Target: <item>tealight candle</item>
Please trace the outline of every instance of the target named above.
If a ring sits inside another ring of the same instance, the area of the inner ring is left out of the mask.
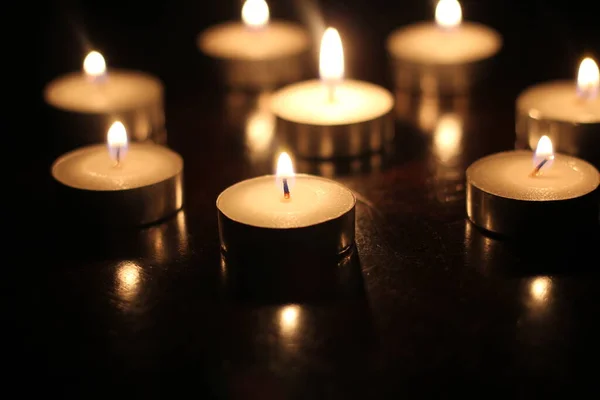
[[[516,105],[516,128],[518,145],[533,148],[542,135],[548,135],[551,139],[558,151],[586,159],[600,166],[600,117],[599,74],[598,66],[592,58],[586,58],[580,63],[577,82],[559,81],[545,83],[528,88],[518,97]]]
[[[439,0],[435,12],[435,22],[421,22],[398,29],[391,33],[387,40],[387,49],[393,61],[393,72],[397,87],[410,90],[415,89],[428,93],[449,92],[462,92],[470,87],[474,78],[482,67],[480,63],[496,54],[502,46],[502,38],[498,32],[482,24],[462,21],[462,10],[458,0]]]
[[[216,203],[218,211],[219,231],[221,246],[225,254],[235,254],[237,258],[245,258],[244,253],[266,256],[283,254],[290,258],[309,253],[331,256],[342,254],[353,245],[355,234],[355,198],[352,192],[340,184],[321,177],[301,174],[295,175],[291,159],[287,153],[282,153],[278,159],[277,174],[250,179],[237,183],[223,191],[219,196]]]
[[[107,70],[105,60],[100,53],[93,51],[86,56],[83,65],[83,72],[74,72],[55,79],[46,86],[44,93],[45,101],[54,108],[61,121],[62,134],[70,136],[70,147],[77,147],[83,144],[102,143],[107,130],[115,120],[123,121],[129,128],[132,142],[149,140],[159,143],[166,142],[165,120],[163,104],[163,85],[157,78],[142,72],[123,70]]]
[[[285,21],[269,21],[270,15],[267,3],[263,0],[246,0],[242,9],[242,22],[227,22],[209,28],[198,36],[197,45],[202,52],[220,61],[220,66],[226,82],[229,86],[253,89],[271,88],[279,84],[286,83],[301,79],[304,73],[304,62],[307,55],[310,41],[306,30],[297,24]]]
[[[552,143],[548,136],[543,136],[540,140],[535,153],[523,150],[503,152],[484,157],[471,165],[467,170],[467,213],[470,220],[476,225],[488,231],[503,235],[530,234],[534,232],[540,233],[558,226],[570,233],[598,224],[598,188],[600,181],[600,174],[595,167],[583,160],[568,155],[554,154]]]
[[[86,146],[65,154],[57,159],[52,166],[51,171],[53,177],[60,185],[62,200],[70,212],[79,212],[84,219],[111,225],[145,225],[159,220],[173,214],[182,207],[183,201],[183,161],[180,155],[162,146],[150,143],[128,143],[126,130],[122,122],[116,121],[108,131],[108,148],[103,144]]]
[[[344,69],[343,49],[338,31],[329,27],[323,35],[320,52],[320,70],[321,80],[311,80],[290,85],[274,93],[270,107],[277,118],[277,132],[286,144],[302,157],[326,159],[338,157],[351,157],[381,151],[394,139],[393,113],[394,99],[392,94],[382,87],[366,82],[343,79]]]

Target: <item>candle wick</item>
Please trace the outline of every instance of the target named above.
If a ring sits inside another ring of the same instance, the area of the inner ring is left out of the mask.
[[[290,199],[290,193],[289,189],[288,182],[287,178],[283,178],[283,183],[284,199]]]
[[[554,158],[553,156],[548,156],[539,163],[534,169],[530,175],[532,177],[534,177],[539,176],[540,172],[540,171],[546,163]]]
[[[115,157],[116,159],[116,165],[114,166],[118,167],[120,165],[121,157],[121,146],[117,146],[116,149],[116,153]]]

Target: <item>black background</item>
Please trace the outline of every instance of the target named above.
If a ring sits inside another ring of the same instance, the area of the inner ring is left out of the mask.
[[[221,190],[239,180],[270,172],[249,162],[237,130],[230,128],[222,108],[224,93],[211,74],[211,60],[201,55],[194,44],[198,32],[220,21],[239,18],[238,1],[104,1],[56,1],[6,6],[4,16],[6,90],[14,100],[5,106],[5,129],[10,132],[6,158],[16,180],[8,195],[7,221],[15,223],[7,249],[6,268],[20,277],[10,281],[8,309],[17,316],[15,345],[6,344],[16,356],[9,369],[24,382],[19,390],[86,397],[95,394],[153,396],[216,398],[394,398],[413,389],[417,395],[457,393],[490,397],[496,394],[539,397],[571,389],[570,383],[585,383],[597,364],[597,259],[591,244],[549,246],[543,238],[525,250],[484,236],[465,221],[463,196],[440,202],[437,184],[457,187],[456,182],[440,182],[427,140],[398,140],[398,152],[385,169],[337,178],[367,199],[358,209],[359,292],[348,297],[303,302],[303,325],[299,336],[289,342],[277,335],[273,320],[280,307],[232,298],[221,286],[214,199]],[[149,232],[129,234],[136,239],[116,246],[92,232],[77,230],[75,242],[65,223],[56,219],[48,170],[54,156],[49,150],[57,133],[42,98],[43,85],[60,74],[79,69],[89,47],[102,51],[110,67],[137,69],[158,75],[165,83],[169,144],[186,159],[186,216],[189,246],[166,261],[154,254],[144,255],[136,241]],[[600,27],[594,3],[587,1],[471,1],[462,1],[464,19],[485,23],[501,31],[505,41],[493,75],[472,97],[462,168],[483,155],[512,148],[514,141],[514,99],[529,84],[556,78],[574,78],[582,54],[600,55]],[[393,28],[418,20],[431,20],[435,3],[427,1],[352,0],[308,1],[269,1],[272,17],[308,23],[305,11],[312,6],[327,24],[338,27],[345,45],[347,76],[391,86],[384,41]],[[114,273],[126,258],[141,265],[144,285],[135,300],[121,300],[114,286]],[[553,285],[543,312],[530,305],[527,286],[537,276],[549,276]]]

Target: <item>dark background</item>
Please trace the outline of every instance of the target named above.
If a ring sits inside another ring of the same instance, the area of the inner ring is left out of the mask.
[[[568,245],[534,241],[527,249],[487,237],[464,220],[464,190],[454,177],[447,182],[431,155],[431,143],[426,139],[407,139],[400,127],[396,155],[382,168],[336,178],[363,196],[357,210],[358,262],[354,260],[350,294],[317,301],[302,301],[302,325],[292,339],[277,331],[278,301],[241,300],[223,288],[214,204],[217,194],[235,181],[270,172],[268,166],[253,164],[223,108],[225,94],[212,74],[211,61],[197,52],[196,34],[210,25],[240,16],[238,1],[57,1],[7,6],[3,28],[13,59],[6,61],[6,88],[16,101],[5,107],[5,128],[15,133],[5,142],[16,181],[8,200],[7,221],[16,223],[7,248],[7,269],[19,277],[10,280],[8,312],[17,316],[16,341],[7,342],[11,371],[24,382],[19,390],[86,398],[94,394],[183,397],[184,392],[199,398],[396,398],[409,391],[418,395],[455,393],[486,396],[543,397],[588,381],[597,363],[598,312],[595,243]],[[43,85],[62,73],[79,69],[89,46],[102,52],[109,66],[142,70],[158,75],[165,83],[169,144],[186,159],[185,247],[178,241],[180,225],[172,221],[154,229],[127,234],[119,245],[91,231],[73,230],[56,216],[49,170],[56,131],[42,98]],[[514,101],[519,92],[530,84],[554,78],[574,79],[581,55],[600,53],[600,30],[594,4],[588,1],[470,1],[462,1],[464,19],[482,22],[500,30],[505,42],[492,75],[471,97],[461,170],[483,155],[512,148],[514,141]],[[347,1],[271,1],[271,17],[304,22],[305,7],[313,6],[327,23],[339,29],[345,46],[347,76],[391,86],[384,43],[392,29],[416,20],[432,20],[435,3],[427,1],[351,0]],[[132,298],[122,299],[114,278],[125,259],[140,265],[141,287]],[[541,276],[551,280],[549,293],[539,308],[529,297],[531,282]],[[148,252],[146,247],[164,233],[166,245]]]

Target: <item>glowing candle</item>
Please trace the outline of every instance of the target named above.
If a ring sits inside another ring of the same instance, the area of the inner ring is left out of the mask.
[[[159,143],[165,143],[166,137],[163,102],[163,85],[156,77],[137,71],[107,69],[104,57],[98,51],[92,51],[85,58],[83,64],[83,72],[75,72],[59,77],[48,84],[44,92],[46,102],[53,107],[61,123],[60,130],[71,148],[84,144],[102,143],[107,130],[115,120],[123,121],[130,129],[131,141],[142,141],[149,140]]]
[[[471,84],[472,76],[476,69],[474,64],[494,56],[502,46],[501,36],[494,30],[481,24],[463,21],[462,9],[458,0],[439,0],[435,12],[435,22],[421,22],[398,29],[391,33],[387,41],[387,50],[394,61],[394,70],[397,86],[405,88],[418,88],[425,92],[463,91]]]
[[[354,242],[354,223],[355,197],[351,191],[338,183],[321,177],[294,173],[292,161],[287,153],[282,153],[278,159],[277,174],[250,179],[237,183],[223,191],[217,199],[221,245],[224,252],[239,252],[250,247],[255,251],[269,254],[274,251],[273,247],[284,247],[289,250],[291,257],[294,253],[311,251],[311,247],[320,249],[331,255],[345,252]]]
[[[580,228],[598,224],[598,186],[600,182],[600,175],[597,169],[586,161],[569,156],[554,153],[552,142],[546,135],[540,139],[535,152],[521,150],[502,152],[485,157],[472,164],[467,170],[467,213],[472,222],[484,229],[500,234],[513,235],[521,233],[530,233],[533,229],[539,232],[554,224],[562,228],[569,227]]]
[[[394,103],[393,95],[384,88],[370,83],[354,80],[344,79],[344,64],[342,43],[338,31],[328,27],[322,38],[319,68],[321,80],[310,80],[287,86],[275,93],[272,99],[272,110],[277,118],[277,131],[288,145],[300,156],[306,157],[327,158],[346,156],[353,156],[380,151],[393,139],[394,133],[391,113]]]
[[[183,163],[181,156],[165,147],[148,143],[128,143],[125,127],[120,121],[116,121],[109,130],[107,137],[107,145],[103,144],[86,146],[65,154],[57,159],[52,166],[51,172],[55,180],[60,183],[65,195],[62,200],[67,202],[74,212],[81,212],[84,216],[111,224],[141,225],[153,222],[174,213],[182,207],[183,197],[182,179]]]
[[[307,53],[309,45],[309,37],[305,30],[297,24],[285,21],[271,21],[268,5],[264,0],[246,0],[241,11],[242,22],[226,22],[209,28],[198,36],[197,43],[200,50],[204,53],[222,62],[221,69],[224,73],[226,84],[235,87],[266,88],[300,79],[304,72],[304,58]]]
[[[517,112],[516,127],[517,137],[521,144],[533,148],[541,136],[548,134],[558,151],[580,157],[592,162],[596,165],[600,165],[600,98],[598,94],[599,82],[599,73],[597,63],[592,58],[584,58],[579,67],[576,81],[557,81],[544,83],[527,88],[518,98],[516,104]]]

